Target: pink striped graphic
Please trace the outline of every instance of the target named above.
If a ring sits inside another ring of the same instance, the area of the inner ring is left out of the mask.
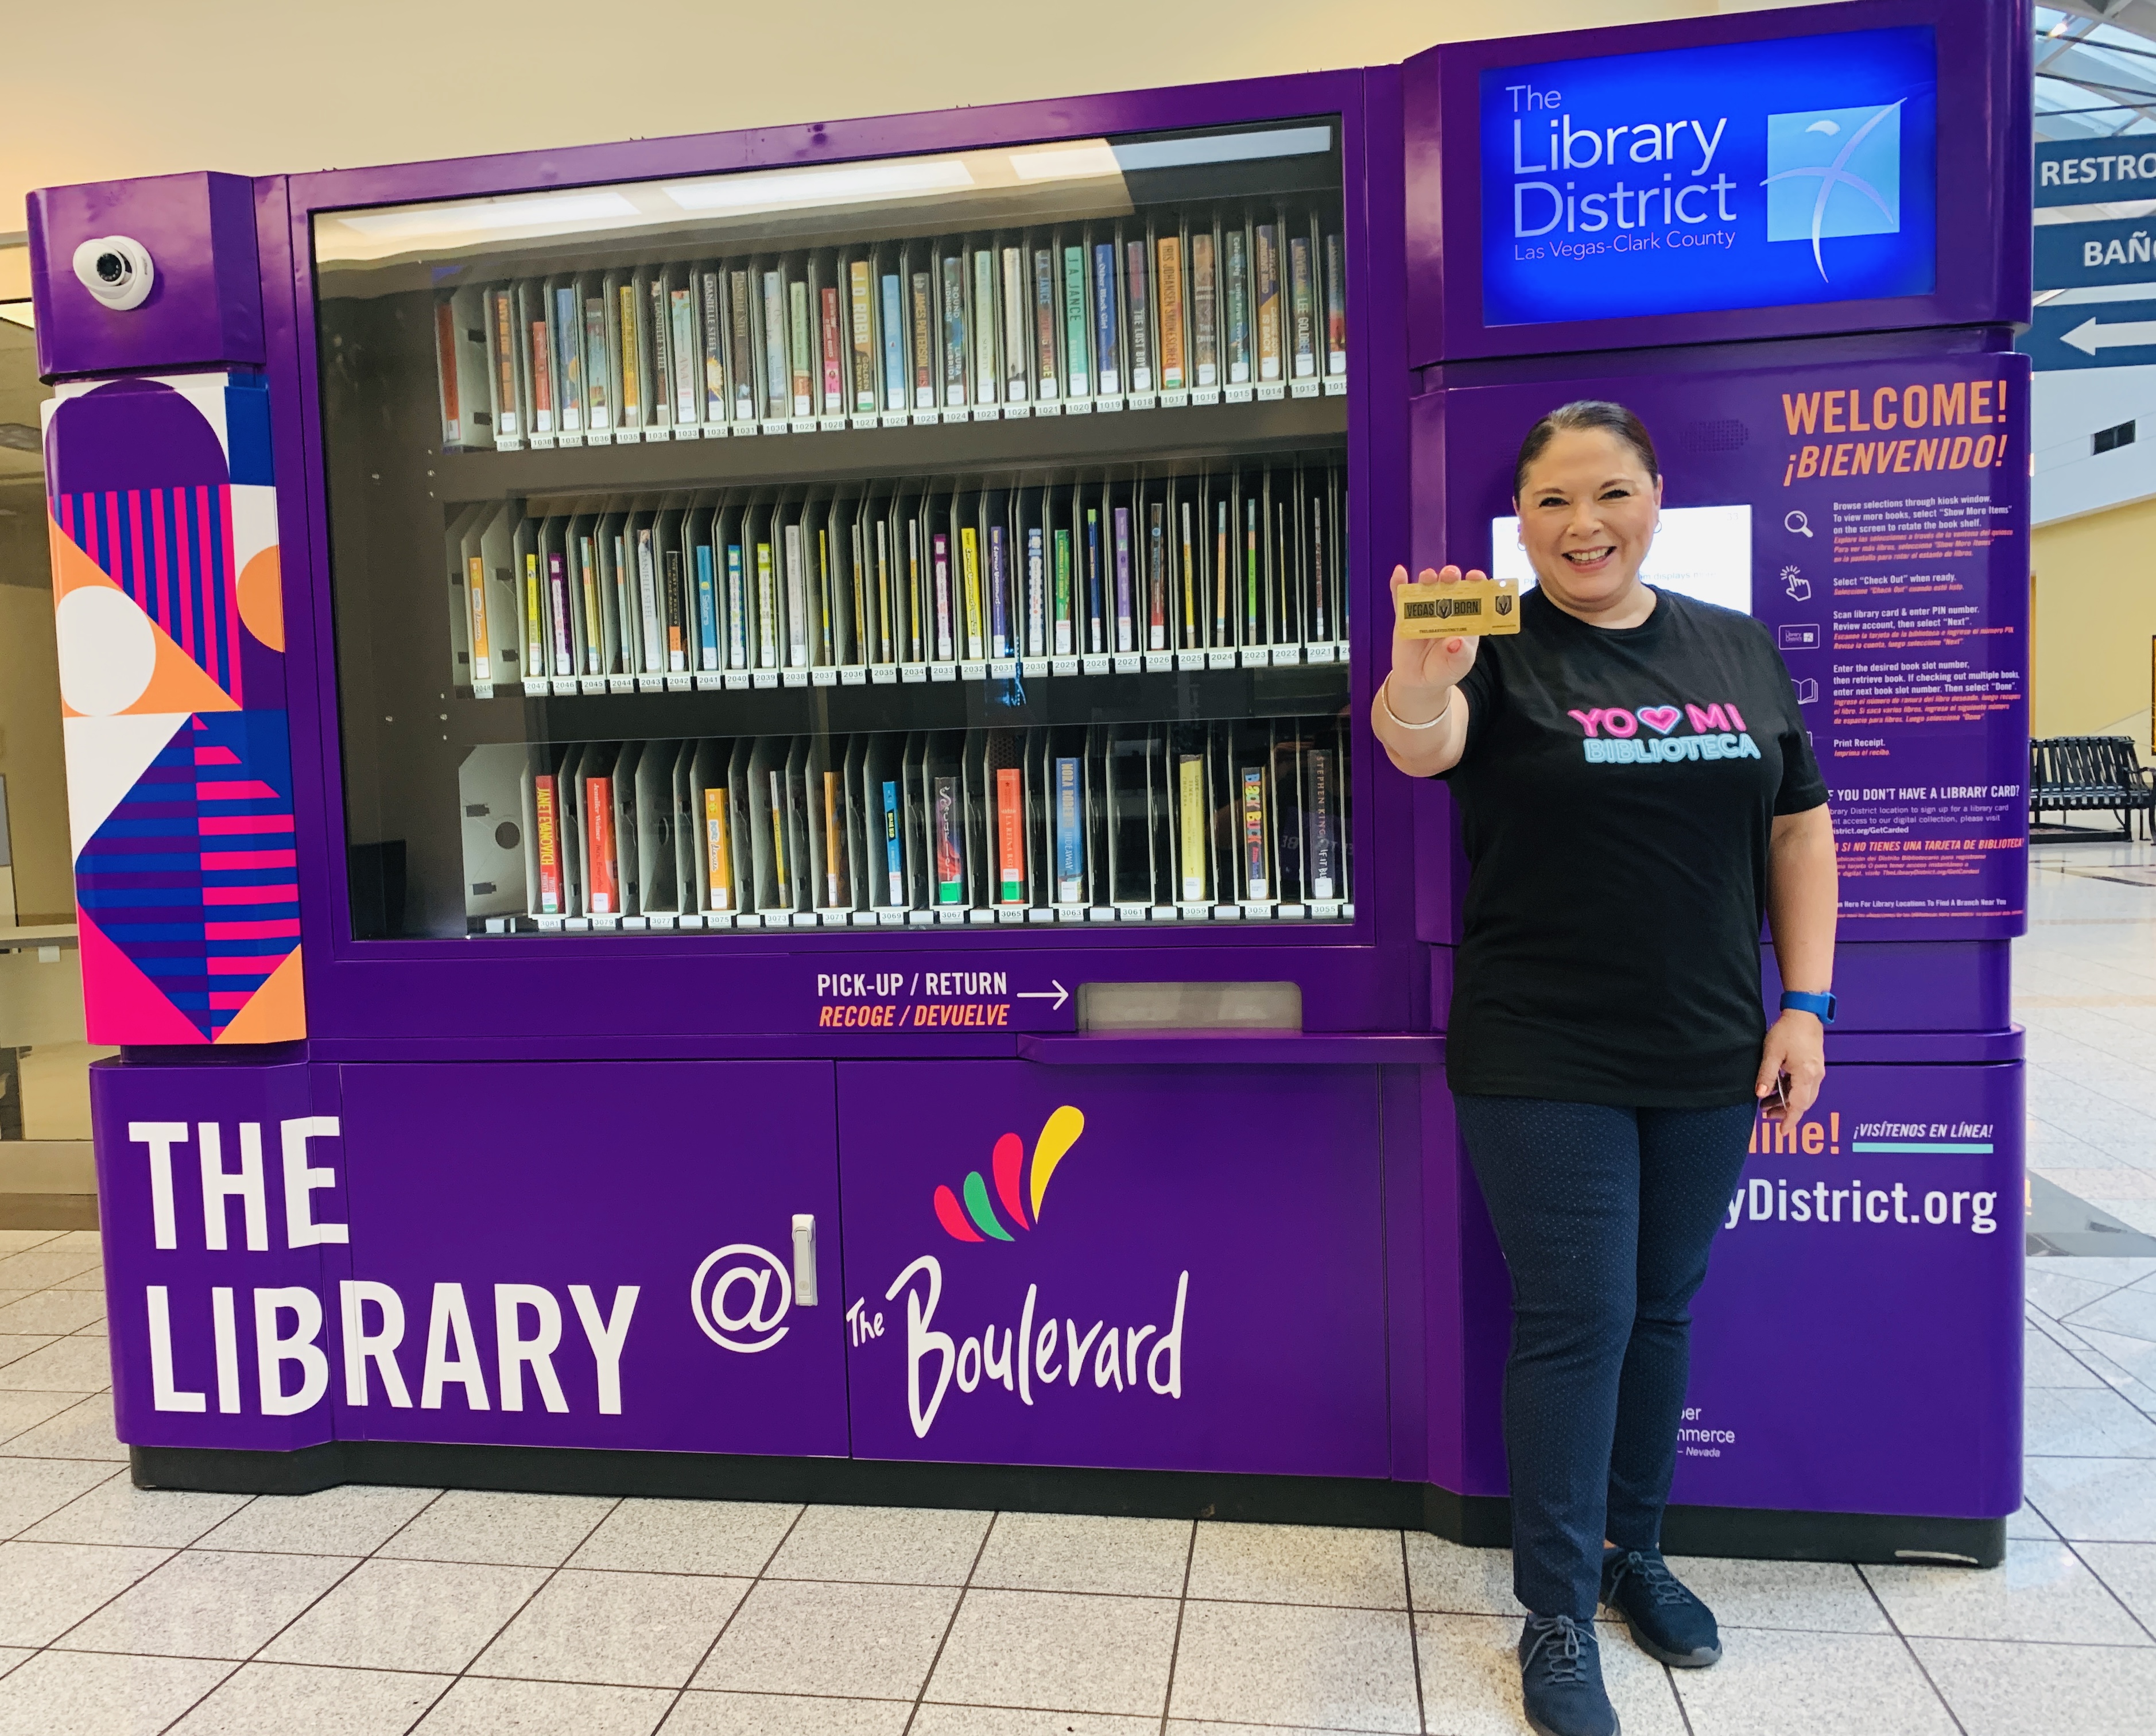
[[[205,927],[205,937],[212,941],[297,937],[300,931],[296,917],[247,922],[209,922]]]
[[[204,887],[203,896],[204,906],[264,906],[284,903],[297,903],[298,893],[296,885],[291,882],[263,886]]]
[[[218,490],[222,528],[222,569],[218,577],[218,594],[222,598],[224,616],[223,642],[228,665],[223,683],[237,704],[244,705],[242,686],[239,630],[236,604],[238,569],[234,540],[231,489],[228,486]]]
[[[228,800],[280,800],[280,793],[259,780],[221,780],[218,781],[198,781],[195,793],[198,800],[208,801]]]
[[[198,747],[194,750],[194,763],[198,767],[239,765],[242,763],[239,757],[229,749],[223,747]]]
[[[290,834],[295,830],[294,817],[287,815],[244,815],[221,817],[203,816],[198,819],[198,834],[202,836],[213,836],[280,833]]]
[[[201,857],[201,865],[204,871],[297,867],[295,850],[282,850],[223,851],[205,851]]]

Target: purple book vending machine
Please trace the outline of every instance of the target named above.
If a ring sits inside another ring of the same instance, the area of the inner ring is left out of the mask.
[[[1821,1121],[1753,1166],[1707,1297],[1678,1524],[1704,1547],[1933,1551],[1988,1559],[2018,1495],[2015,1372],[2019,1104],[2004,959],[2022,898],[2015,827],[2026,516],[2011,225],[2027,102],[2002,4],[1995,41],[1951,33],[1938,5],[1881,3],[1438,51],[1404,67],[260,180],[209,174],[45,191],[31,209],[42,371],[59,384],[46,443],[89,1029],[123,1051],[93,1076],[119,1425],[145,1484],[289,1490],[360,1480],[1407,1523],[1501,1539],[1504,1274],[1456,1150],[1440,1066],[1457,871],[1444,795],[1395,774],[1360,722],[1386,656],[1385,575],[1398,552],[1486,557],[1518,428],[1565,396],[1627,396],[1670,442],[1671,582],[1762,614],[1813,688],[1849,866],[1845,1027]],[[1623,234],[1666,252],[1587,246],[1586,180],[1625,164]],[[1799,116],[1713,57],[1814,56]]]

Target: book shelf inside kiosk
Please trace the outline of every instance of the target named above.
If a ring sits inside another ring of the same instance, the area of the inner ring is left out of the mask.
[[[1323,117],[1263,127],[1122,137],[327,213],[315,218],[323,413],[355,933],[368,936],[1348,919],[1354,914],[1348,752],[1346,270],[1338,125]]]

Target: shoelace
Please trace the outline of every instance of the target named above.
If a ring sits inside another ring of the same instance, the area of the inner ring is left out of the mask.
[[[1655,1603],[1666,1605],[1688,1602],[1691,1594],[1669,1573],[1661,1558],[1634,1550],[1618,1557],[1610,1580],[1608,1601],[1613,1601],[1627,1576],[1640,1581]]]
[[[1558,1615],[1537,1633],[1530,1646],[1522,1668],[1532,1669],[1540,1656],[1545,1677],[1553,1683],[1577,1684],[1586,1680],[1581,1665],[1583,1635],[1573,1618]]]

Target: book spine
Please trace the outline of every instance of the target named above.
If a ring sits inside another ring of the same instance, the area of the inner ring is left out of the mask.
[[[670,344],[673,367],[674,418],[677,426],[696,424],[702,393],[698,378],[703,347],[696,326],[695,294],[691,288],[670,290]]]
[[[667,655],[666,668],[671,672],[681,672],[688,668],[686,603],[680,550],[670,547],[664,551],[665,575],[664,593]]]
[[[537,552],[531,550],[523,556],[522,584],[525,611],[524,668],[528,677],[535,677],[550,671],[546,620],[547,612]]]
[[[695,551],[698,603],[699,668],[706,671],[719,668],[718,624],[719,621],[714,548],[708,543],[697,543]]]
[[[1023,250],[1014,246],[1001,250],[1004,398],[1007,402],[1023,402],[1029,398],[1029,311]]]
[[[1040,248],[1034,253],[1034,295],[1035,359],[1038,397],[1044,401],[1057,399],[1060,389],[1056,336],[1057,301],[1054,256],[1050,250]]]
[[[571,609],[580,605],[586,626],[585,675],[603,674],[604,632],[599,593],[600,575],[593,540],[588,537],[579,539],[578,565],[580,593],[572,598],[568,587],[566,570],[562,574],[563,582],[560,588],[561,625],[558,629],[563,644],[573,643]],[[568,560],[565,553],[560,559],[565,569]]]
[[[1061,904],[1081,903],[1085,896],[1085,850],[1081,760],[1074,756],[1055,759],[1055,821],[1056,899]]]
[[[937,532],[932,537],[932,575],[936,655],[937,660],[948,661],[955,657],[948,539],[947,533]]]
[[[1306,865],[1311,878],[1311,896],[1329,901],[1336,896],[1335,836],[1332,804],[1331,755],[1325,749],[1307,749],[1305,757],[1305,822],[1307,840]]]
[[[767,270],[762,275],[762,307],[764,369],[762,415],[765,419],[785,419],[788,412],[791,370],[788,357],[787,299],[783,276],[779,271]]]
[[[470,680],[475,683],[491,681],[492,654],[485,564],[481,556],[470,556],[466,561],[465,586],[470,629]]]
[[[875,357],[871,299],[871,269],[868,260],[853,260],[849,266],[849,279],[851,350],[854,389],[854,414],[872,414],[878,409],[875,374]]]
[[[562,915],[562,887],[560,828],[556,778],[552,774],[540,774],[534,778],[535,846],[537,861],[536,914]]]
[[[613,780],[608,775],[585,778],[584,814],[590,860],[588,893],[588,907],[593,914],[619,914],[621,908],[613,804]]]
[[[724,423],[728,414],[725,362],[729,326],[725,316],[723,279],[716,270],[705,271],[701,277],[703,352],[704,420],[712,424]]]
[[[810,614],[807,590],[806,552],[798,521],[785,525],[782,543],[785,571],[788,665],[800,669],[809,666],[812,660],[808,636]]]
[[[454,313],[451,301],[444,296],[435,305],[435,329],[444,444],[452,448],[461,444],[461,407],[458,374],[457,341]]]
[[[778,907],[791,909],[794,902],[788,861],[787,837],[787,795],[783,772],[774,768],[768,773],[768,789],[772,834],[773,874]]]
[[[967,655],[969,660],[978,660],[986,655],[983,645],[981,580],[976,529],[971,525],[962,527],[960,535],[961,567]]]
[[[1116,280],[1116,271],[1114,247],[1108,244],[1096,244],[1094,249],[1094,303],[1095,360],[1098,393],[1112,396],[1123,390]]]
[[[890,412],[906,408],[905,388],[906,375],[904,352],[905,327],[901,280],[895,275],[886,275],[881,280],[881,300],[884,408]]]
[[[841,822],[844,808],[841,772],[826,769],[822,775],[824,827],[824,905],[828,909],[851,905],[850,876],[844,858],[844,831]]]
[[[1054,604],[1054,655],[1065,656],[1073,655],[1075,649],[1072,590],[1072,552],[1070,532],[1059,527],[1055,533]]]
[[[1017,768],[998,768],[996,773],[999,899],[1004,905],[1025,902],[1023,809],[1023,774]]]
[[[914,408],[928,409],[935,408],[937,399],[932,280],[927,272],[912,273],[912,317]]]
[[[1003,526],[998,525],[988,527],[988,575],[990,656],[1000,659],[1011,655],[1008,598],[1007,552]]]
[[[880,661],[887,664],[895,660],[896,653],[889,554],[888,522],[880,517],[875,524],[875,552]]]
[[[549,347],[544,321],[531,321],[529,328],[531,378],[533,392],[533,423],[535,433],[549,434],[554,429],[552,374],[549,364]]]
[[[554,645],[554,673],[560,676],[574,673],[573,642],[571,622],[571,607],[567,590],[565,555],[560,552],[550,552],[547,557],[547,573]]]
[[[956,777],[939,776],[932,779],[932,816],[937,903],[940,906],[957,906],[964,901],[964,878],[959,781]]]
[[[1099,516],[1098,508],[1086,509],[1086,583],[1087,598],[1087,653],[1097,655],[1107,650]]]
[[[1203,901],[1206,896],[1205,865],[1208,819],[1204,773],[1205,763],[1203,754],[1184,754],[1178,761],[1180,804],[1179,855],[1182,901],[1192,903]]]
[[[1047,616],[1043,530],[1036,525],[1027,529],[1026,634],[1026,655],[1035,657],[1047,655]]]
[[[554,331],[559,363],[559,406],[562,432],[577,432],[582,429],[584,403],[581,308],[574,287],[557,287],[554,294]]]
[[[709,887],[707,907],[713,912],[729,912],[733,907],[732,869],[727,793],[724,788],[708,787],[705,793],[705,831]]]
[[[1342,239],[1339,234],[1327,234],[1324,239],[1327,348],[1327,372],[1329,376],[1343,378],[1347,371],[1347,320],[1344,279],[1344,255]]]
[[[1218,505],[1214,564],[1214,646],[1218,648],[1229,645],[1228,596],[1229,566],[1229,506],[1224,500]]]
[[[950,408],[967,405],[968,330],[964,269],[961,258],[952,254],[942,259],[941,274],[942,296],[943,336],[942,368],[943,403]]]
[[[670,318],[666,285],[662,277],[654,275],[649,280],[647,299],[649,306],[646,323],[651,357],[650,386],[647,403],[650,426],[670,424],[671,395],[675,388]]]
[[[805,281],[793,280],[788,285],[787,300],[791,410],[793,417],[807,417],[814,413],[814,354],[808,288]]]
[[[1091,391],[1091,372],[1088,351],[1085,256],[1082,249],[1075,246],[1064,249],[1063,295],[1065,331],[1065,375],[1066,396],[1083,397]]]
[[[626,429],[642,427],[644,398],[640,346],[638,336],[639,306],[634,284],[625,282],[618,285],[616,296],[619,323],[618,346],[620,356],[622,380],[621,404],[621,426]]]
[[[1244,645],[1256,645],[1260,640],[1260,543],[1259,539],[1258,505],[1255,498],[1245,501],[1245,590]]]
[[[513,299],[509,290],[491,291],[492,322],[495,336],[496,434],[519,437],[521,428],[521,405],[516,376]]]
[[[1136,650],[1131,562],[1130,509],[1120,506],[1115,508],[1113,520],[1116,651],[1127,653]]]
[[[741,670],[749,666],[747,637],[748,626],[742,546],[734,542],[726,547],[728,649],[728,668]]]
[[[590,296],[583,299],[583,326],[589,427],[595,431],[609,430],[613,424],[612,395],[609,389],[609,349],[606,331],[606,305],[603,296]]]
[[[973,400],[978,405],[996,402],[1000,382],[997,347],[999,322],[997,315],[995,254],[985,249],[974,252],[973,276],[973,295],[972,324],[973,346]]]
[[[743,269],[729,273],[729,323],[731,331],[733,416],[737,420],[753,420],[757,413],[753,366],[753,333],[750,274]]]
[[[642,634],[643,671],[656,673],[667,666],[663,635],[665,612],[660,593],[660,583],[651,532],[646,527],[635,532],[634,550],[638,603]]]
[[[1247,249],[1244,231],[1238,228],[1230,229],[1225,238],[1224,285],[1226,299],[1227,383],[1237,386],[1251,381],[1250,333]]]
[[[1147,243],[1138,239],[1126,243],[1126,271],[1130,331],[1129,350],[1131,389],[1136,393],[1154,390],[1150,286]]]
[[[842,341],[839,293],[834,285],[821,289],[821,333],[823,353],[823,413],[829,415],[842,414],[845,408],[845,350]]]
[[[1219,384],[1217,329],[1218,282],[1214,237],[1209,229],[1192,237],[1192,363],[1196,387],[1210,388]]]
[[[1240,772],[1242,856],[1247,898],[1261,901],[1269,896],[1268,853],[1266,847],[1266,823],[1263,768],[1259,766],[1243,767]]]
[[[1165,503],[1155,502],[1149,506],[1147,649],[1159,651],[1168,648],[1167,554],[1164,518]]]
[[[758,667],[776,669],[780,660],[778,645],[778,609],[772,546],[767,542],[756,544],[759,643]]]
[[[1315,294],[1310,243],[1306,238],[1297,236],[1289,238],[1289,303],[1292,341],[1292,372],[1296,378],[1316,378],[1317,372]]]
[[[1258,378],[1265,383],[1281,378],[1282,346],[1280,270],[1276,229],[1271,224],[1256,224],[1255,248]]]
[[[1158,246],[1157,285],[1159,306],[1161,386],[1163,390],[1178,390],[1186,388],[1183,294],[1180,235],[1159,237]]]
[[[899,786],[896,781],[887,780],[881,784],[881,799],[884,826],[885,860],[889,906],[895,908],[905,906],[907,902],[904,859]]]
[[[1199,649],[1202,639],[1202,624],[1196,587],[1197,583],[1193,505],[1187,498],[1181,504],[1182,640],[1184,649]]]

